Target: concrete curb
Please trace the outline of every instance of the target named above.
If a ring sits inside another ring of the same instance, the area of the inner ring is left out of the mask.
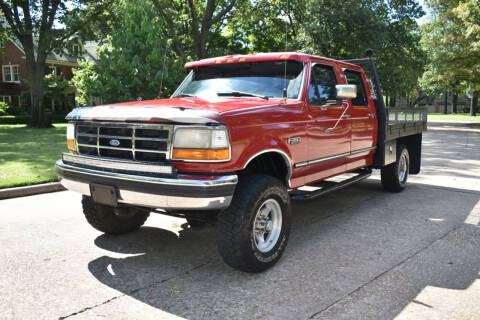
[[[59,182],[52,182],[50,183],[40,184],[36,185],[17,187],[4,189],[0,189],[0,200],[5,199],[20,197],[38,194],[54,192],[66,190]]]

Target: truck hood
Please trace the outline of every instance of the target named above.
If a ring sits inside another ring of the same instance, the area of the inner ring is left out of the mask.
[[[67,115],[66,120],[73,120],[104,121],[113,121],[132,122],[136,121],[147,122],[169,122],[199,124],[210,123],[223,123],[221,114],[230,111],[254,107],[279,105],[281,100],[275,99],[268,100],[259,98],[226,98],[213,101],[209,101],[198,98],[174,98],[170,99],[165,99],[138,101],[90,107],[80,107],[75,109]]]

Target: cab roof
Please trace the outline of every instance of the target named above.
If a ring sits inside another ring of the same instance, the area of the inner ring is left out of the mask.
[[[306,63],[315,60],[320,60],[327,61],[355,68],[359,68],[359,66],[354,64],[345,62],[341,60],[337,60],[325,57],[302,53],[294,52],[274,52],[270,53],[259,53],[247,55],[233,55],[209,58],[191,62],[187,62],[184,67],[188,69],[192,69],[197,67],[210,65],[235,63],[268,61],[283,60],[294,60]]]

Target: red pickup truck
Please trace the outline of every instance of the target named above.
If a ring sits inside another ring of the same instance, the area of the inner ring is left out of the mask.
[[[385,109],[371,50],[367,58],[343,61],[299,53],[273,53],[227,56],[186,63],[185,67],[191,71],[170,99],[165,99],[76,108],[67,117],[67,143],[69,151],[56,164],[58,175],[66,188],[83,194],[82,204],[86,218],[91,225],[102,232],[120,234],[137,230],[152,212],[184,217],[192,228],[216,221],[218,248],[225,262],[235,268],[249,272],[260,272],[274,265],[280,258],[287,244],[291,221],[291,200],[302,200],[314,198],[368,177],[374,169],[381,169],[381,181],[386,190],[397,192],[405,188],[407,177],[420,171],[422,131],[426,130],[426,115],[423,109]],[[331,182],[329,178],[340,175],[349,176],[338,182]],[[315,191],[302,191],[303,187],[315,183]],[[370,80],[360,65],[368,66]]]

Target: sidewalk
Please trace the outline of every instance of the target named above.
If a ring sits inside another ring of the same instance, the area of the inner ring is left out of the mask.
[[[427,125],[429,126],[433,126],[437,127],[442,126],[452,126],[461,127],[476,128],[480,128],[480,123],[475,122],[461,121],[454,121],[436,120],[432,120],[428,119],[427,121]]]

